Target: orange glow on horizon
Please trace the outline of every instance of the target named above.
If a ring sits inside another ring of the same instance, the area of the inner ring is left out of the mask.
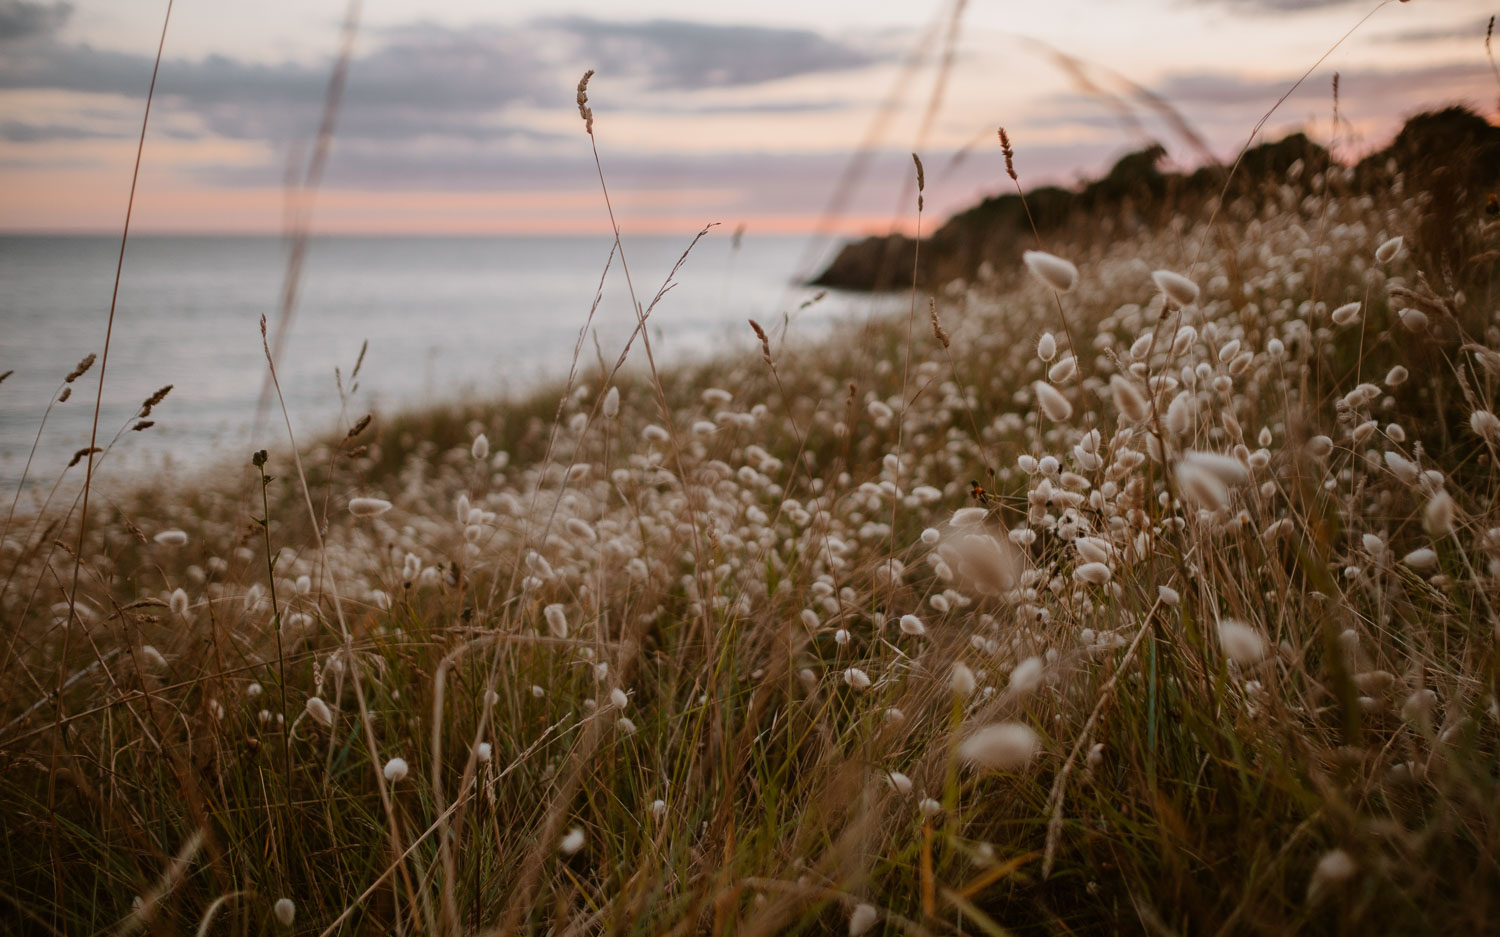
[[[325,190],[317,193],[312,226],[315,233],[358,235],[535,235],[544,236],[609,234],[609,217],[599,193],[573,191],[485,192]],[[808,234],[822,230],[845,237],[914,232],[914,219],[855,212],[827,222],[818,212],[755,211],[747,194],[731,189],[612,190],[611,196],[623,231],[644,234],[674,234],[715,222],[730,230],[742,225],[758,233]],[[288,197],[281,187],[234,189],[160,189],[143,179],[132,218],[132,231],[139,234],[280,234],[284,232]],[[92,175],[84,179],[73,173],[36,174],[29,184],[10,188],[0,208],[0,231],[15,233],[115,234],[123,220],[126,192]]]

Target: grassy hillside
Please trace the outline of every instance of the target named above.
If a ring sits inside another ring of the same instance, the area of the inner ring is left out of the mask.
[[[75,558],[76,517],[21,518],[6,528],[0,560],[1,927],[16,933],[1388,934],[1482,931],[1500,912],[1496,680],[1500,559],[1495,262],[1500,233],[1477,202],[1435,199],[1399,165],[1373,187],[1356,170],[1294,162],[1262,174],[1212,216],[1202,199],[1181,197],[1159,224],[1063,226],[1042,238],[1055,259],[1013,264],[914,301],[911,317],[853,324],[822,346],[753,336],[712,366],[615,380],[595,370],[522,402],[390,418],[188,491],[147,490],[99,509]]]

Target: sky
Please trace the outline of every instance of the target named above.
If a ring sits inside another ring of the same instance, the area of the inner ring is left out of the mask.
[[[1461,102],[1494,117],[1500,81],[1485,53],[1486,5],[1470,0],[1027,0],[906,0],[785,0],[708,4],[697,0],[364,0],[324,178],[310,210],[314,232],[374,234],[606,234],[610,231],[593,154],[575,103],[576,84],[587,67],[600,165],[623,231],[687,234],[711,222],[758,232],[878,233],[916,225],[911,152],[926,164],[926,225],[1008,186],[995,130],[1008,128],[1023,186],[1071,182],[1103,172],[1119,156],[1159,139],[1177,167],[1233,157],[1258,122],[1305,71],[1314,70],[1264,125],[1262,140],[1302,130],[1348,159],[1384,145],[1406,117],[1435,106]],[[171,15],[144,148],[132,225],[133,232],[280,233],[288,223],[288,180],[306,172],[348,8],[346,0],[177,0]],[[119,232],[166,0],[0,0],[0,232]],[[1331,79],[1340,73],[1339,123],[1334,122]]]

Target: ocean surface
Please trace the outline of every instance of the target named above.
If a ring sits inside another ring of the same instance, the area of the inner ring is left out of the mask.
[[[610,238],[460,238],[326,237],[311,242],[277,372],[300,443],[340,426],[339,368],[346,392],[363,342],[369,344],[348,409],[349,418],[457,400],[518,394],[542,380],[566,375],[610,254]],[[137,237],[129,241],[104,382],[98,444],[106,446],[154,391],[170,383],[174,389],[151,415],[156,424],[144,432],[125,432],[98,470],[102,481],[131,482],[163,468],[179,474],[247,462],[256,448],[286,443],[279,408],[256,431],[257,408],[268,371],[258,323],[265,314],[274,340],[289,246],[279,237]],[[14,496],[35,443],[26,489],[51,487],[75,451],[88,445],[100,364],[72,384],[71,399],[54,405],[66,374],[89,352],[103,353],[119,238],[0,236],[0,372],[15,371],[0,386],[0,492]],[[659,363],[755,346],[746,318],[770,325],[792,315],[792,340],[817,340],[834,322],[892,307],[898,300],[832,293],[804,311],[798,307],[817,292],[795,283],[809,242],[803,237],[746,235],[739,246],[717,230],[697,244],[648,322]],[[638,298],[649,304],[691,237],[625,237],[625,251]],[[592,326],[607,361],[617,357],[635,322],[618,258],[609,270]],[[583,346],[584,365],[596,362],[592,334]],[[81,465],[65,471],[68,483],[85,472]],[[642,359],[638,341],[630,359]]]

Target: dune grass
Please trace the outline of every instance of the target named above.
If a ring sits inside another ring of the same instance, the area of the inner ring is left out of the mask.
[[[1130,232],[1112,216],[1069,227],[1024,264],[914,297],[909,316],[850,323],[819,344],[758,325],[710,365],[621,369],[576,355],[573,376],[526,399],[350,422],[344,435],[252,454],[187,490],[149,487],[113,501],[82,530],[66,508],[8,521],[0,548],[1,925],[18,933],[310,934],[1413,933],[1482,931],[1500,902],[1496,743],[1500,333],[1491,285],[1498,231],[1475,206],[1432,203],[1393,166],[1375,198],[1339,166],[1313,175],[1297,165],[1221,206],[1189,203],[1159,230]]]

